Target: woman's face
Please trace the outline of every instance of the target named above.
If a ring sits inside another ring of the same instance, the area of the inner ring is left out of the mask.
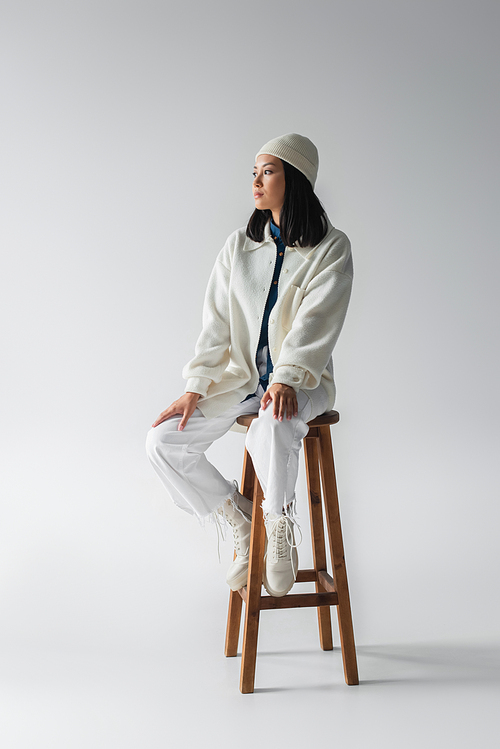
[[[283,165],[280,159],[268,154],[260,154],[257,158],[253,173],[253,182],[252,186],[255,202],[255,207],[261,210],[267,209],[272,211],[274,219],[278,217],[284,201],[285,191],[285,175]]]

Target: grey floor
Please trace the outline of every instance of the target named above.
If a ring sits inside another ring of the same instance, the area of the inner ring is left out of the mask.
[[[317,645],[313,611],[263,612],[255,691],[253,695],[241,695],[238,689],[240,657],[227,659],[222,655],[224,614],[221,610],[219,626],[206,626],[201,611],[194,609],[168,639],[125,649],[109,646],[104,649],[61,646],[45,647],[12,647],[3,649],[1,660],[2,745],[5,749],[115,747],[123,749],[154,749],[167,746],[250,747],[265,740],[266,745],[302,746],[310,740],[341,747],[497,747],[500,674],[500,643],[411,643],[395,645],[357,646],[361,685],[352,688],[344,684],[340,651],[322,652]]]

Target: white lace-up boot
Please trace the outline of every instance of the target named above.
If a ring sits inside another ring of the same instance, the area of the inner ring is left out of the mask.
[[[298,569],[298,555],[295,543],[293,526],[294,522],[291,518],[284,514],[278,515],[270,513],[264,517],[266,532],[266,546],[264,560],[263,583],[266,590],[271,596],[281,597],[287,594],[295,583]]]
[[[252,502],[242,495],[238,490],[238,485],[235,479],[234,483],[236,488],[232,498],[227,499],[223,506],[217,512],[222,515],[230,526],[233,533],[234,548],[236,555],[226,575],[226,580],[231,590],[235,591],[245,586],[247,582],[252,511]]]

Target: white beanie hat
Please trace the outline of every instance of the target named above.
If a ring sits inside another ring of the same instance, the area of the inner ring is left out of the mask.
[[[289,133],[273,139],[266,143],[259,151],[256,155],[256,159],[261,154],[267,154],[275,156],[285,161],[295,167],[305,175],[310,182],[313,188],[317,177],[319,162],[318,150],[311,140],[304,136],[294,133]]]

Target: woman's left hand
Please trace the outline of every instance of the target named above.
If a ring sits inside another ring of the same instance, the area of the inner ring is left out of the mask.
[[[286,414],[287,420],[298,415],[298,404],[295,390],[291,387],[280,383],[272,384],[264,394],[260,403],[262,409],[265,410],[271,400],[273,403],[273,416],[281,422]]]

